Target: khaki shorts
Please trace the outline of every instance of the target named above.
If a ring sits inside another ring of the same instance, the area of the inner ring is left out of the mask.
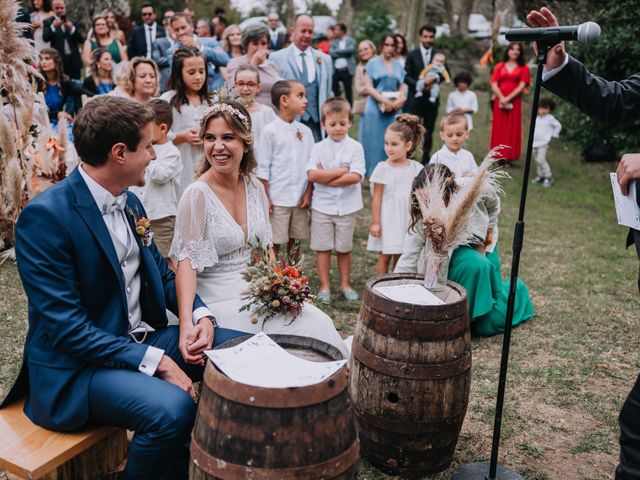
[[[273,205],[273,212],[270,216],[270,222],[272,227],[274,244],[285,244],[291,239],[307,240],[309,237],[309,210],[298,207],[284,207]]]
[[[151,221],[151,229],[153,233],[153,240],[161,254],[166,258],[168,257],[174,234],[176,216],[170,216]]]
[[[332,215],[326,214],[313,210],[311,216],[311,235],[310,248],[315,251],[329,251],[334,250],[339,253],[346,253],[351,252],[353,245],[353,237],[356,221],[357,212],[345,215]]]

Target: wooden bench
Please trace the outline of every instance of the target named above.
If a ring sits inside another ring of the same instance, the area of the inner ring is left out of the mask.
[[[22,400],[0,410],[0,469],[4,469],[10,478],[57,480],[70,479],[95,479],[113,475],[126,458],[128,446],[126,430],[113,427],[86,429],[71,433],[54,432],[35,425],[23,412],[24,401]]]

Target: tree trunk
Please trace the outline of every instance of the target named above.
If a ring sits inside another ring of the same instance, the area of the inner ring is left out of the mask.
[[[458,26],[454,19],[454,9],[453,0],[443,0],[443,4],[445,9],[447,21],[450,27],[450,32],[452,37],[459,34]]]
[[[347,26],[349,32],[353,32],[354,19],[354,7],[353,0],[342,0],[341,4],[339,8],[337,17],[343,23]],[[353,33],[349,34],[353,37]]]
[[[293,25],[295,17],[295,10],[294,1],[292,0],[286,0],[286,24],[290,29]]]
[[[470,13],[472,12],[474,0],[461,0],[460,4],[460,8],[459,23],[460,33],[464,36],[468,36],[468,26]]]
[[[410,7],[406,11],[407,22],[406,37],[409,48],[416,48],[419,44],[419,29],[425,22],[426,13],[428,6],[429,0],[410,0]]]

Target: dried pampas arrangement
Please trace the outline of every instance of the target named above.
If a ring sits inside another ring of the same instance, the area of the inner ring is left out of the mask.
[[[15,21],[19,6],[15,0],[0,0],[0,55],[0,90],[4,93],[6,102],[0,109],[0,250],[9,249],[0,255],[0,263],[8,258],[13,258],[13,250],[15,224],[22,209],[31,198],[52,184],[64,178],[68,169],[66,163],[69,146],[66,121],[61,121],[55,135],[48,120],[44,99],[36,92],[36,80],[42,78],[36,67],[37,57],[31,41],[19,35],[29,25]]]
[[[434,170],[431,178],[427,177],[423,188],[416,190],[416,197],[422,216],[422,222],[425,238],[430,241],[432,249],[427,255],[427,266],[425,276],[425,283],[428,288],[435,290],[443,284],[442,278],[438,278],[437,271],[446,257],[447,266],[450,252],[459,246],[468,244],[474,240],[474,217],[475,205],[482,197],[496,195],[502,192],[500,180],[509,176],[503,170],[492,168],[499,155],[500,147],[495,147],[487,156],[479,167],[477,172],[473,178],[450,193],[447,204],[445,200],[447,193],[447,181],[442,170]],[[446,284],[446,273],[443,280]]]

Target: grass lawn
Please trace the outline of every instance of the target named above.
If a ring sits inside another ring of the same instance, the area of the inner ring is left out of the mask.
[[[548,152],[556,183],[549,190],[532,184],[527,201],[525,241],[521,257],[520,274],[529,287],[536,311],[536,317],[513,332],[499,463],[515,469],[528,479],[612,479],[619,452],[617,418],[620,408],[640,369],[640,338],[637,334],[638,300],[636,281],[638,262],[634,251],[623,249],[627,230],[617,225],[608,174],[616,167],[612,164],[588,165],[581,163],[577,149],[557,141]],[[431,478],[447,480],[458,465],[489,458],[502,337],[473,339],[473,373],[469,406],[452,468]],[[0,399],[6,394],[18,370],[26,326],[26,303],[15,265],[6,262],[0,269]],[[513,228],[517,213],[523,169],[521,165],[511,169],[512,180],[506,181],[500,221],[500,253],[505,277],[510,269]],[[371,197],[365,196],[366,207],[359,215],[353,259],[353,287],[360,292],[374,271],[375,255],[366,251]],[[490,127],[487,92],[477,92],[481,105],[469,145],[477,160],[486,154]],[[343,335],[352,334],[360,305],[341,302],[334,293],[334,303],[326,309]],[[360,478],[370,480],[392,479],[361,461]],[[307,253],[306,264],[315,291],[318,286],[314,273],[313,256]],[[337,270],[333,263],[333,291],[338,292]],[[528,125],[529,111],[525,109],[525,121]]]

